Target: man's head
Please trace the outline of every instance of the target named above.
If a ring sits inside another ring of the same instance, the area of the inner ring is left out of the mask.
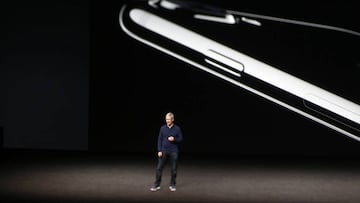
[[[167,126],[171,127],[173,125],[174,121],[174,114],[170,112],[166,114],[165,118]]]

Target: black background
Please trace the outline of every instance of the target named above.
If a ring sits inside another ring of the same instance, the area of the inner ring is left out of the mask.
[[[254,155],[293,155],[360,156],[359,143],[286,109],[201,71],[136,41],[125,34],[119,26],[119,11],[124,1],[111,0],[107,1],[94,0],[90,1],[50,1],[14,1],[4,8],[7,34],[4,38],[5,45],[1,50],[3,60],[0,74],[1,84],[0,122],[4,129],[4,146],[10,148],[16,147],[25,148],[76,149],[94,151],[112,151],[130,153],[156,153],[156,140],[159,128],[164,122],[164,114],[171,110],[175,115],[175,122],[182,127],[184,138],[181,148],[183,154]],[[206,1],[230,9],[344,27],[350,29],[359,30],[358,15],[355,5],[341,2],[335,3],[317,4],[306,2],[260,2],[216,1]]]
[[[97,150],[118,150],[126,152],[156,152],[156,139],[159,128],[164,122],[164,116],[166,112],[171,111],[175,114],[175,121],[182,127],[184,135],[184,141],[181,147],[182,153],[195,154],[211,154],[290,155],[350,155],[359,154],[358,143],[342,135],[270,102],[201,71],[149,47],[127,36],[120,28],[118,18],[121,2],[117,1],[98,2],[94,0],[92,14],[92,79],[92,104],[93,116],[91,120],[90,148]],[[204,1],[235,10],[326,24],[354,29],[358,26],[356,21],[357,13],[350,4],[333,3],[316,5],[312,3],[289,3],[283,4],[272,2],[265,3],[255,1],[249,2],[225,1]]]
[[[90,2],[86,1],[47,1],[41,0],[29,1],[17,0],[4,2],[1,7],[1,13],[3,17],[1,45],[0,90],[1,94],[0,101],[0,124],[3,128],[4,134],[4,148],[43,149],[76,150],[88,150],[89,66],[90,62],[89,9]]]

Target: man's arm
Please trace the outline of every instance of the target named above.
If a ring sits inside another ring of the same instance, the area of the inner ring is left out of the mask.
[[[168,141],[173,142],[177,142],[177,143],[181,142],[183,138],[181,129],[178,127],[176,128],[177,132],[174,132],[176,133],[172,136],[168,137]]]

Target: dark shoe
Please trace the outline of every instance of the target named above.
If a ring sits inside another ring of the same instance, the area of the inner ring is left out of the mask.
[[[151,187],[150,190],[150,191],[154,191],[152,192],[160,190],[160,186],[155,185]]]
[[[170,191],[174,192],[175,190],[176,192],[176,187],[172,185],[170,186],[169,187]]]

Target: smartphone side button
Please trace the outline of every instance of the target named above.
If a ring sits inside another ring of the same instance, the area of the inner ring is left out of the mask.
[[[212,59],[228,66],[237,71],[243,72],[244,70],[244,65],[240,62],[227,56],[216,51],[211,49],[208,49],[204,54],[208,57]]]
[[[200,14],[194,14],[194,18],[197,19],[203,20],[216,22],[220,23],[231,24],[235,24],[237,22],[235,17],[234,16],[230,14],[226,14],[223,16],[215,16]]]
[[[217,63],[211,60],[205,58],[205,62],[213,66],[226,72],[235,76],[240,77],[241,77],[241,73],[239,71],[233,70]]]

